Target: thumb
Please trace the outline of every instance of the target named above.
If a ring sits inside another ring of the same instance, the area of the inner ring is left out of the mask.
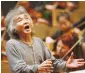
[[[74,59],[74,53],[72,51],[70,58],[73,59]]]
[[[68,63],[71,63],[73,61],[74,57],[74,53],[72,51],[71,55],[68,60]]]

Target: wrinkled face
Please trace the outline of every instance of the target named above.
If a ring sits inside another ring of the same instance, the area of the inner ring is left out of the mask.
[[[59,40],[56,47],[56,52],[58,56],[62,57],[66,54],[69,49],[69,47],[63,44],[64,43],[60,40]]]
[[[67,30],[72,26],[71,22],[66,19],[65,17],[61,16],[59,19],[59,28],[63,31]]]
[[[32,21],[29,15],[27,14],[21,14],[14,17],[15,26],[15,30],[16,30],[18,34],[21,33],[31,33],[31,32]]]

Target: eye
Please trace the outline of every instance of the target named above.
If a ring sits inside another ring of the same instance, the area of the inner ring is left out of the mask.
[[[24,15],[25,19],[29,19],[28,15]]]
[[[62,47],[59,45],[57,45],[57,47]]]
[[[18,22],[22,21],[22,17],[21,19],[20,17],[16,19],[16,22]]]
[[[25,19],[30,19],[27,17],[25,17]]]
[[[62,52],[66,51],[65,50],[65,48],[62,48]]]
[[[23,21],[22,20],[22,19],[18,19],[17,22]]]

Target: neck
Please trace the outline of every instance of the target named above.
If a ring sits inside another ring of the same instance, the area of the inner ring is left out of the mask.
[[[22,34],[24,35],[20,34],[20,40],[24,41],[22,42],[27,42],[31,43],[32,42],[32,38],[31,33],[29,34]]]

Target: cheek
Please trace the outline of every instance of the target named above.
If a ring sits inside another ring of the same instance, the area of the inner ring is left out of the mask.
[[[25,29],[24,28],[22,25],[17,25],[15,28],[17,32],[19,32]]]
[[[66,53],[68,50],[66,49],[62,49],[62,52]]]
[[[56,46],[56,53],[58,51],[60,47],[58,46]]]
[[[64,55],[68,52],[68,48],[67,50],[66,48],[62,50],[63,55]]]
[[[63,57],[66,53],[66,50],[64,49],[61,50],[61,54]]]

